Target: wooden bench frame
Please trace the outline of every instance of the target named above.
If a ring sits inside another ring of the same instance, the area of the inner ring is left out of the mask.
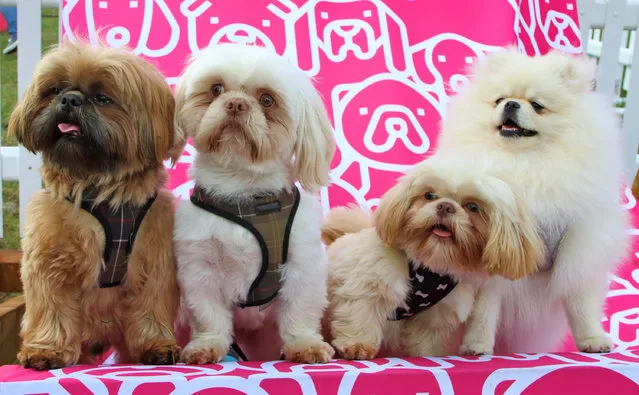
[[[24,314],[25,309],[24,296],[20,295],[9,299],[0,304],[0,365],[8,364],[12,364],[16,362],[16,357],[21,341],[19,334],[20,330],[20,323]],[[22,252],[18,251],[0,250],[0,292],[22,292],[22,286],[19,272],[20,262]]]

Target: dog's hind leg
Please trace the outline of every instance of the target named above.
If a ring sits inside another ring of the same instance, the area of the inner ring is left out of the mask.
[[[613,342],[603,329],[601,321],[604,316],[603,308],[608,287],[609,276],[621,260],[627,256],[628,239],[625,212],[621,207],[610,207],[605,216],[584,219],[582,223],[571,227],[560,245],[558,255],[551,272],[550,289],[554,296],[563,303],[577,348],[584,352],[609,352],[613,346]]]

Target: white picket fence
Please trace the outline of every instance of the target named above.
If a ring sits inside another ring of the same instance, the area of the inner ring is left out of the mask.
[[[639,42],[636,38],[637,24],[639,20],[639,0],[577,0],[579,13],[582,39],[588,55],[600,59],[597,77],[597,90],[610,95],[618,109],[622,121],[624,145],[623,159],[629,181],[633,179],[639,164],[637,149],[639,145],[639,73],[631,74],[631,64],[639,64],[639,50],[635,50]],[[0,0],[0,6],[17,5],[18,11],[18,34],[20,43],[17,62],[18,70],[18,98],[21,98],[29,82],[36,64],[41,56],[41,7],[58,7],[61,0]],[[0,172],[2,180],[19,180],[20,232],[22,236],[25,205],[34,193],[42,187],[41,180],[38,171],[41,163],[39,157],[31,154],[22,147],[9,147],[1,146],[0,151]],[[2,188],[0,182],[0,207],[2,207]],[[0,224],[2,224],[2,210],[0,210]],[[0,237],[2,237],[2,226],[0,226]]]

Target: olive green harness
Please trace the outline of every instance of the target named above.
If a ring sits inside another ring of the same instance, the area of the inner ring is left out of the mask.
[[[245,302],[240,304],[240,307],[259,306],[265,305],[276,297],[281,285],[281,274],[280,265],[287,263],[290,232],[300,200],[300,194],[295,185],[276,194],[260,194],[247,199],[236,201],[221,199],[210,195],[201,187],[196,185],[191,196],[191,202],[197,206],[211,213],[238,224],[251,232],[259,244],[262,257],[261,269],[248,291]]]

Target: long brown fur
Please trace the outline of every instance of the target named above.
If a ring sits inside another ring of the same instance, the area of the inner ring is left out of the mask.
[[[23,345],[17,357],[23,366],[41,370],[61,367],[91,360],[90,351],[113,345],[118,352],[119,362],[141,362],[147,364],[171,364],[178,360],[179,352],[173,331],[173,321],[179,302],[172,237],[174,217],[173,197],[169,191],[161,190],[167,178],[163,160],[177,161],[185,140],[173,132],[174,101],[169,87],[155,67],[125,51],[107,48],[92,48],[85,44],[66,43],[44,56],[24,97],[12,114],[9,123],[9,132],[15,134],[27,149],[38,152],[40,148],[33,134],[32,123],[50,103],[43,93],[53,83],[60,83],[61,79],[70,80],[81,86],[99,80],[120,107],[99,109],[102,118],[123,134],[110,134],[108,143],[125,158],[114,171],[87,174],[43,159],[42,174],[46,187],[34,196],[27,206],[21,272],[25,292],[26,310],[22,324]],[[98,191],[97,200],[106,202],[114,208],[126,203],[142,204],[159,189],[158,196],[143,220],[130,255],[127,275],[122,285],[104,289],[98,288],[98,277],[103,260],[105,237],[101,224],[90,214],[78,206],[87,187]]]

